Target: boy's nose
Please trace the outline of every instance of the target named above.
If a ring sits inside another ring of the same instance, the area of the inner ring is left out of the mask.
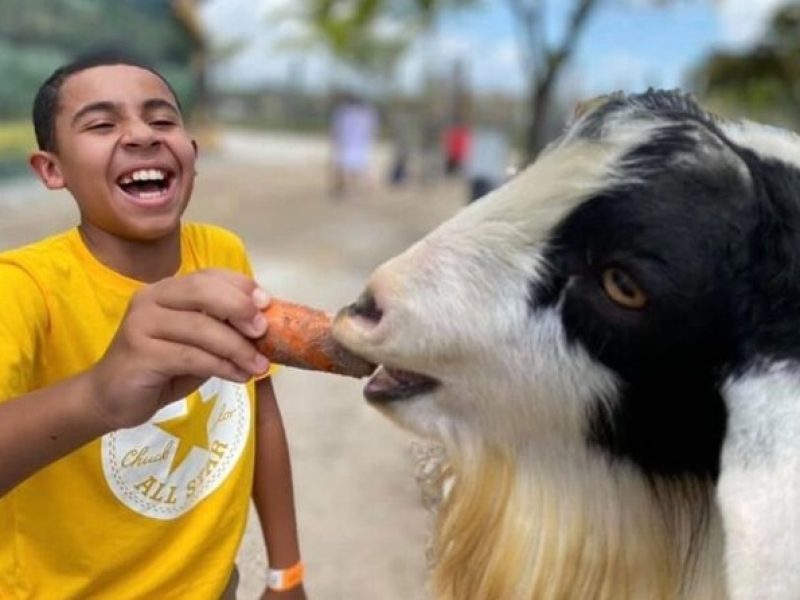
[[[158,134],[150,125],[144,122],[138,121],[129,123],[125,129],[122,141],[126,146],[137,147],[148,147],[158,145],[160,141]]]

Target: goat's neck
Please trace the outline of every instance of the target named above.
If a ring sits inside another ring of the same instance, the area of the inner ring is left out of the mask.
[[[608,599],[667,598],[721,598],[721,534],[710,485],[693,480],[649,483],[635,468],[612,463],[587,451],[573,457],[551,450],[522,457],[492,450],[470,453],[469,459],[456,454],[451,463],[450,487],[440,510],[434,547],[436,597],[442,600],[504,599],[511,600],[586,598]]]

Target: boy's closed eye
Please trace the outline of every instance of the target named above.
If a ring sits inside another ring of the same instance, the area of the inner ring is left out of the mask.
[[[150,125],[154,127],[163,128],[167,128],[175,126],[177,124],[174,119],[161,118],[150,121]]]
[[[85,129],[93,131],[98,131],[109,130],[114,127],[114,123],[109,121],[104,121],[100,122],[96,122],[88,124]]]

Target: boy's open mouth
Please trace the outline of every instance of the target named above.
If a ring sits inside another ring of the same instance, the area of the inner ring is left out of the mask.
[[[174,173],[165,169],[159,168],[149,168],[145,169],[137,169],[121,176],[117,180],[117,185],[128,195],[143,201],[151,201],[160,199],[166,195],[175,177]]]

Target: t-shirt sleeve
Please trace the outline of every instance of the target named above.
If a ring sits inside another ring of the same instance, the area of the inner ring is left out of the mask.
[[[35,371],[37,358],[48,323],[48,311],[42,291],[32,276],[22,268],[14,264],[0,262],[0,295],[3,299],[3,306],[0,312],[0,402],[23,394],[33,389],[35,382]]]
[[[232,235],[233,245],[234,250],[231,267],[253,279],[254,273],[245,246],[241,239]],[[257,380],[272,376],[278,371],[280,365],[272,364],[269,370],[264,374],[255,378]],[[269,293],[269,289],[265,290]]]
[[[254,278],[254,273],[249,258],[246,251],[242,245],[241,258],[241,264],[240,268],[242,273],[243,273],[249,277]]]

